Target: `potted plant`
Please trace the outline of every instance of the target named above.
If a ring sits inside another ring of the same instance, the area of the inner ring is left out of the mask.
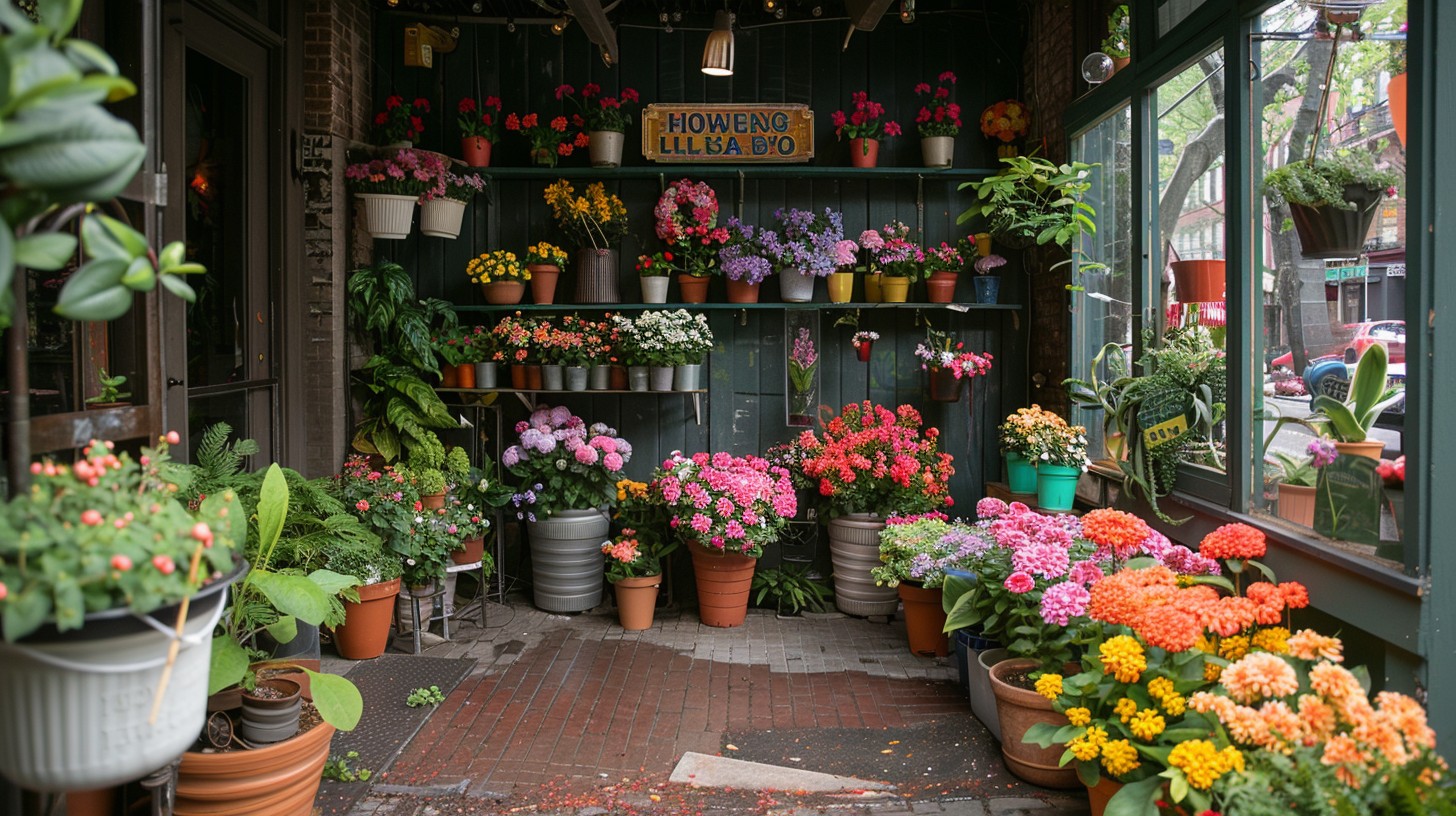
[[[827,422],[821,435],[806,432],[800,435],[804,475],[817,483],[822,517],[827,518],[835,589],[835,603],[840,612],[856,615],[893,615],[899,600],[894,590],[878,586],[869,570],[879,564],[879,534],[891,513],[916,514],[932,511],[947,505],[949,477],[954,473],[950,455],[938,451],[938,428],[922,428],[921,414],[908,404],[892,410],[866,401],[845,405],[838,416]],[[899,452],[915,459],[913,473],[909,467],[895,473],[855,472],[850,462],[895,456]]]
[[[860,247],[857,242],[846,238],[835,242],[835,252],[836,270],[827,276],[826,284],[830,303],[849,303],[853,298],[853,285],[856,269],[855,265]]]
[[[994,271],[1005,265],[1007,261],[1003,256],[988,252],[976,258],[972,265],[976,274],[973,281],[977,303],[998,303],[1000,277]],[[986,243],[990,243],[988,234]]]
[[[914,90],[917,97],[927,97],[916,117],[917,129],[921,137],[923,164],[930,168],[948,168],[952,166],[954,149],[954,139],[961,127],[960,106],[951,100],[952,91],[956,83],[956,75],[950,71],[945,71],[938,75],[936,86],[932,89],[930,83],[922,82],[917,84]]]
[[[600,546],[606,560],[605,577],[614,587],[620,624],[625,631],[638,631],[651,628],[655,610],[662,569],[658,556],[642,547],[635,528],[622,528],[618,536]]]
[[[512,500],[517,519],[525,519],[531,548],[534,601],[539,608],[551,612],[582,611],[596,607],[601,601],[603,564],[599,545],[608,538],[609,519],[604,509],[615,501],[614,482],[631,456],[632,446],[601,422],[589,426],[565,407],[541,406],[517,425],[518,441],[502,453],[501,463],[520,481]]]
[[[1277,484],[1277,512],[1280,517],[1305,527],[1313,527],[1314,521],[1316,482],[1318,473],[1317,468],[1333,461],[1338,451],[1329,440],[1315,439],[1308,445],[1308,455],[1299,457],[1280,451],[1269,453],[1279,468]]]
[[[337,481],[341,501],[361,524],[370,530],[372,541],[339,540],[327,548],[322,565],[335,572],[358,577],[360,586],[343,591],[344,621],[333,627],[334,644],[341,657],[353,660],[371,659],[383,654],[387,646],[396,599],[401,589],[402,564],[400,556],[387,542],[399,533],[409,528],[413,506],[405,507],[393,497],[395,482],[370,466],[367,457],[352,454],[346,461]]]
[[[569,259],[569,255],[565,250],[550,243],[542,241],[528,246],[525,255],[525,263],[531,285],[533,303],[542,304],[550,304],[554,302],[554,296],[559,275]]]
[[[957,402],[960,398],[960,380],[984,374],[991,369],[992,354],[987,353],[979,354],[964,350],[964,343],[957,341],[953,335],[928,329],[926,339],[917,345],[914,355],[921,360],[921,369],[928,372],[930,400],[944,402]]]
[[[1032,494],[1036,492],[1037,481],[1036,470],[1041,458],[1041,454],[1048,446],[1046,439],[1057,427],[1064,427],[1067,422],[1061,417],[1034,404],[1028,408],[1020,408],[1008,416],[998,429],[999,446],[1005,460],[1010,492],[1018,494]]]
[[[373,143],[382,147],[411,148],[414,142],[423,132],[424,126],[421,114],[430,112],[431,106],[427,99],[418,97],[411,102],[407,102],[403,96],[392,94],[385,99],[385,110],[376,113],[373,122]]]
[[[1341,400],[1327,394],[1316,394],[1311,400],[1312,414],[1302,419],[1282,418],[1276,423],[1274,433],[1284,424],[1293,422],[1304,425],[1323,437],[1332,440],[1339,452],[1379,460],[1384,447],[1384,442],[1369,439],[1369,433],[1383,412],[1405,398],[1404,390],[1390,385],[1388,377],[1388,353],[1384,345],[1376,343],[1368,347],[1359,359],[1345,399]]]
[[[566,315],[561,318],[560,326],[552,328],[551,343],[557,348],[554,357],[564,368],[564,386],[567,391],[586,391],[589,384],[589,368],[594,342],[591,337],[594,332],[594,324],[575,315]]]
[[[578,107],[579,113],[573,116],[574,126],[584,129],[588,136],[589,156],[593,167],[615,168],[621,165],[625,138],[624,133],[633,118],[623,107],[624,103],[638,103],[639,93],[631,88],[623,88],[617,97],[603,95],[600,85],[588,82],[581,88],[579,100],[572,86],[563,84],[556,89],[557,99],[568,98]]]
[[[1060,165],[1036,156],[1002,157],[1003,170],[980,181],[963,183],[959,189],[972,189],[978,200],[958,216],[957,223],[962,224],[977,216],[986,220],[991,237],[1007,246],[1023,249],[1035,245],[1055,244],[1068,252],[1070,257],[1049,267],[1049,271],[1072,263],[1076,272],[1099,268],[1103,265],[1088,260],[1082,250],[1083,237],[1095,233],[1095,211],[1084,199],[1091,186],[1090,173],[1100,165],[1072,162]]]
[[[812,422],[817,385],[817,372],[820,360],[811,330],[808,326],[799,326],[789,353],[787,364],[788,394],[788,424],[794,426],[808,426]]]
[[[886,112],[883,105],[868,99],[867,92],[858,90],[852,94],[852,108],[848,114],[841,110],[835,112],[831,117],[837,140],[849,136],[851,166],[858,168],[872,168],[877,166],[880,140],[901,135],[901,126],[893,120],[884,119]]]
[[[815,279],[826,278],[839,269],[838,242],[844,239],[841,213],[826,207],[822,212],[780,208],[773,213],[779,227],[777,231],[760,230],[758,240],[779,271],[781,298],[786,302],[809,302],[813,300]]]
[[[573,136],[569,131],[567,117],[559,115],[543,121],[544,117],[536,113],[521,114],[511,113],[505,119],[504,126],[506,131],[518,133],[528,141],[530,149],[530,157],[533,163],[540,166],[555,167],[559,157],[568,157],[578,148],[586,148],[590,142],[586,132],[580,130]],[[558,100],[562,97],[558,91]]]
[[[947,656],[950,644],[945,634],[946,612],[943,606],[941,589],[947,568],[955,568],[990,545],[983,538],[963,525],[951,525],[943,513],[933,512],[914,516],[892,516],[880,536],[880,565],[870,570],[877,583],[896,588],[903,604],[910,649],[913,653],[926,656]]]
[[[631,324],[629,353],[649,369],[650,387],[653,391],[696,390],[701,377],[701,365],[703,358],[713,347],[713,334],[704,315],[680,309],[672,311],[644,311]]]
[[[626,206],[618,196],[606,192],[603,182],[589,184],[582,196],[575,195],[575,190],[566,180],[560,180],[544,189],[543,196],[558,226],[579,248],[577,254],[577,281],[575,301],[580,304],[621,302],[617,281],[618,253],[616,246],[628,232]]]
[[[458,423],[422,377],[440,373],[430,339],[458,324],[458,320],[449,304],[437,299],[418,299],[408,273],[400,265],[387,261],[354,270],[347,282],[349,322],[356,334],[373,348],[373,355],[352,376],[361,396],[363,420],[356,427],[352,447],[362,453],[379,455],[391,462],[424,439],[420,429],[456,427]]]
[[[656,304],[666,303],[670,278],[673,273],[681,270],[673,264],[675,257],[671,251],[662,251],[651,254],[640,255],[634,269],[638,273],[643,303]],[[687,300],[685,295],[684,302],[695,302]],[[705,298],[707,292],[700,293]]]
[[[1114,71],[1125,69],[1130,62],[1130,34],[1131,24],[1128,4],[1118,4],[1107,19],[1108,36],[1101,42],[1101,49],[1113,61]]]
[[[238,523],[245,515],[232,491],[216,492],[191,512],[179,498],[177,482],[187,473],[169,461],[168,446],[180,439],[174,431],[134,458],[94,439],[73,466],[46,460],[32,464],[33,487],[0,507],[0,773],[17,784],[38,791],[103,788],[136,778],[172,762],[194,740],[206,717],[206,669],[212,652],[207,638],[224,605],[226,588],[245,568],[233,551],[244,535]],[[103,720],[89,715],[85,700],[113,699]],[[43,700],[33,693],[38,687],[48,690]]]
[[[736,627],[745,619],[754,568],[765,547],[775,541],[784,525],[797,512],[797,502],[788,472],[757,456],[735,457],[723,452],[714,454],[698,453],[690,457],[675,452],[655,471],[651,494],[667,508],[670,528],[686,542],[693,559],[702,624],[715,627]]]
[[[132,396],[130,392],[124,392],[119,389],[127,382],[127,377],[123,375],[109,376],[105,368],[99,368],[97,374],[100,389],[97,394],[84,400],[89,410],[102,410],[126,406],[130,404],[127,400]]]
[[[480,103],[473,97],[463,97],[456,106],[459,116],[458,122],[461,133],[461,149],[464,162],[471,167],[489,167],[492,146],[500,140],[501,126],[501,100],[494,96],[486,96]]]
[[[433,186],[421,195],[421,233],[428,236],[454,239],[459,235],[466,205],[473,196],[484,191],[486,186],[483,178],[475,173],[457,174],[446,169],[436,178]]]
[[[656,235],[673,250],[684,271],[678,278],[685,302],[705,302],[708,278],[717,268],[718,250],[729,238],[729,229],[718,225],[719,205],[715,191],[706,183],[683,179],[666,185],[654,210]],[[733,293],[730,285],[730,299]]]
[[[1062,512],[1070,511],[1074,505],[1077,483],[1081,474],[1087,470],[1088,462],[1086,431],[1083,426],[1063,424],[1050,426],[1041,437],[1042,448],[1036,470],[1037,490],[1037,506],[1044,511]]]
[[[895,220],[886,225],[879,232],[867,231],[861,235],[860,245],[866,249],[870,255],[872,268],[878,272],[878,284],[879,298],[885,302],[906,302],[910,285],[919,279],[925,258],[923,250],[909,239],[910,227],[901,221]]]
[[[344,175],[364,209],[366,229],[374,239],[402,239],[408,237],[416,203],[447,170],[438,154],[410,149],[401,149],[368,161],[347,165]]]
[[[487,303],[495,305],[507,305],[519,303],[524,295],[527,281],[531,280],[532,272],[520,263],[515,253],[501,249],[485,252],[467,262],[466,273],[472,283],[480,285]]]
[[[727,282],[728,303],[758,303],[761,283],[773,274],[775,257],[769,249],[777,246],[777,234],[768,229],[747,224],[735,216],[730,216],[726,223],[727,236],[718,254],[718,264]]]
[[[1402,177],[1399,173],[1375,167],[1375,155],[1363,150],[1337,150],[1329,156],[1291,162],[1269,173],[1264,180],[1265,194],[1273,204],[1288,203],[1292,222],[1300,241],[1302,255],[1307,258],[1345,258],[1357,255],[1363,246],[1382,196],[1394,196]]]
[[[964,260],[958,248],[942,241],[939,246],[925,249],[923,269],[926,275],[927,300],[932,303],[952,303],[954,297],[959,271],[964,264]]]
[[[1031,110],[1023,103],[1014,99],[1007,99],[989,105],[981,113],[979,119],[980,129],[985,137],[999,143],[997,147],[998,158],[1004,159],[1018,155],[1015,142],[1025,136],[1029,128],[1031,119]]]
[[[784,563],[781,567],[755,570],[750,590],[755,593],[753,602],[756,607],[765,607],[765,599],[771,599],[778,618],[798,618],[804,613],[827,613],[833,595],[832,590],[815,575],[811,563]]]
[[[871,331],[856,331],[851,339],[852,346],[855,350],[857,358],[860,362],[869,363],[874,342],[880,339],[879,333]]]

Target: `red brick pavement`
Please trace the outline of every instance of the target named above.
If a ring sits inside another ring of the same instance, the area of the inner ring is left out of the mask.
[[[433,778],[470,778],[473,787],[494,790],[543,783],[555,778],[667,773],[685,751],[718,753],[725,731],[809,728],[883,729],[915,725],[947,716],[969,717],[969,706],[955,684],[937,680],[884,678],[854,671],[820,673],[772,671],[769,667],[695,659],[669,648],[633,640],[582,640],[570,629],[550,633],[499,674],[481,674],[467,680],[449,696],[395,763],[387,781],[398,784],[426,784]]]

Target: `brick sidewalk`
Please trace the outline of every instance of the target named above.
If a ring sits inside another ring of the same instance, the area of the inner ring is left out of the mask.
[[[1051,812],[1077,812],[1074,799],[1019,783],[1004,772],[994,743],[973,717],[948,659],[919,657],[908,652],[902,620],[885,623],[834,615],[788,620],[754,609],[743,627],[723,630],[700,626],[694,612],[667,612],[645,633],[624,633],[608,609],[571,616],[545,614],[514,597],[509,607],[490,605],[487,629],[468,624],[451,633],[456,639],[428,650],[429,656],[477,658],[477,670],[447,698],[380,781],[383,791],[439,793],[448,785],[481,808],[457,812],[491,812],[487,799],[502,809],[541,809],[542,790],[550,788],[561,803],[586,801],[591,791],[633,780],[660,786],[684,752],[695,751],[895,783],[898,797],[983,798],[988,802],[1030,801],[1055,806]],[[355,814],[428,812],[375,796],[356,807]],[[903,811],[907,800],[892,802]]]

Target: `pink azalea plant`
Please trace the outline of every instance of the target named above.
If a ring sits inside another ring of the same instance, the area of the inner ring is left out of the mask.
[[[797,511],[797,501],[788,471],[756,456],[735,457],[726,453],[696,453],[689,458],[675,451],[656,472],[651,487],[652,495],[660,499],[670,512],[669,526],[685,539],[714,550],[760,558],[765,546],[776,541],[783,526]]]

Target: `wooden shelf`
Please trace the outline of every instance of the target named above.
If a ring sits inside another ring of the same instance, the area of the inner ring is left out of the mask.
[[[600,180],[626,179],[711,178],[777,179],[817,178],[852,181],[918,178],[957,181],[977,180],[997,173],[1000,168],[951,168],[895,167],[859,168],[837,166],[781,164],[664,164],[611,168],[575,167],[501,167],[471,168],[476,172],[493,180],[544,179],[562,178]]]
[[[480,388],[435,387],[435,392],[481,396],[492,394],[514,394],[527,410],[534,410],[536,395],[542,394],[576,396],[625,395],[656,396],[661,397],[679,395],[692,397],[696,424],[701,425],[701,397],[708,393],[708,389],[658,391],[654,390],[621,390],[617,389],[595,390],[590,389],[584,390],[517,389],[508,387]]]
[[[522,311],[640,311],[658,309],[682,309],[710,311],[788,310],[797,309],[810,310],[861,310],[900,309],[943,310],[959,312],[982,311],[1014,311],[1022,308],[1021,304],[939,303],[918,302],[898,303],[867,303],[863,302],[833,303],[827,302],[789,303],[781,302],[738,304],[722,302],[703,303],[671,303],[655,304],[633,303],[605,304],[573,304],[567,303],[500,305],[455,305],[455,311],[461,313],[492,313]]]

